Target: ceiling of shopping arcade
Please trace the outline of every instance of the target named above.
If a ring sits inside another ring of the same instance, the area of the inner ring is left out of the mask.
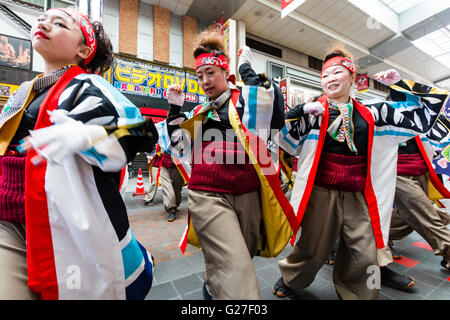
[[[371,76],[377,72],[392,68],[399,70],[403,77],[450,90],[450,0],[305,0],[291,13],[281,20],[281,0],[140,0],[147,3],[166,7],[175,14],[192,16],[205,26],[214,23],[222,14],[225,22],[228,18],[244,21],[246,26],[246,32],[280,45],[323,59],[326,51],[337,42],[341,43],[352,52],[359,65],[361,74],[366,72]]]

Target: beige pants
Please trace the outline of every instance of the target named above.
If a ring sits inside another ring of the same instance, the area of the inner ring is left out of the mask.
[[[423,237],[431,247],[436,255],[440,255],[450,260],[450,230],[445,226],[448,222],[448,214],[445,209],[439,208],[428,198],[428,179],[426,175],[420,176],[398,176],[396,188],[395,199],[396,210],[393,212],[389,236],[390,240],[398,240],[415,231]]]
[[[384,246],[386,247],[377,250],[377,260],[380,267],[384,267],[394,262],[393,258],[392,253],[389,246]]]
[[[338,191],[320,187],[315,185],[312,190],[311,196],[302,221],[301,236],[290,255],[285,259],[278,262],[283,280],[290,288],[301,289],[310,285],[328,257],[335,242],[339,237],[339,244],[333,272],[333,280],[336,291],[341,299],[379,299],[379,286],[368,285],[371,277],[375,276],[378,271],[376,244],[366,202],[362,193]]]
[[[181,193],[184,182],[181,175],[176,167],[169,168],[165,168],[161,167],[160,175],[161,185],[162,185],[163,203],[166,211],[169,212],[177,209],[181,202]]]
[[[158,186],[157,181],[158,167],[152,167],[151,174],[152,178],[152,182],[150,182],[150,185],[146,194],[144,197],[144,202],[153,201],[157,191]]]
[[[210,289],[213,299],[260,299],[260,294],[257,279],[252,260],[257,251],[259,238],[261,212],[259,191],[236,196],[203,191],[189,190],[189,209],[194,227],[203,250],[206,270],[205,275],[205,280]]]
[[[27,271],[26,248],[25,226],[21,224],[17,224],[1,221],[0,222],[0,300],[9,299],[7,300],[17,299],[24,300],[39,299],[39,296],[28,289],[27,283],[28,279]]]

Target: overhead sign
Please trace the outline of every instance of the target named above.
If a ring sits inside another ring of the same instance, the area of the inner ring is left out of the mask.
[[[201,104],[207,101],[207,96],[201,88],[198,82],[196,75],[192,72],[185,70],[172,68],[150,63],[119,57],[115,57],[115,64],[111,73],[111,84],[122,93],[145,96],[155,98],[167,98],[167,90],[170,85],[174,83],[180,85],[181,89],[185,94],[185,101],[193,103]],[[108,78],[108,74],[104,77]]]
[[[283,19],[285,17],[303,3],[306,0],[281,0],[281,19]]]

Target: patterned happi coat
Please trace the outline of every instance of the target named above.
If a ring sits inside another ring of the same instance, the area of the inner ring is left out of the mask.
[[[447,92],[405,80],[391,86],[391,95],[396,93],[402,97],[396,101],[382,102],[364,105],[352,98],[353,107],[357,109],[368,126],[366,162],[366,184],[363,192],[366,200],[376,242],[378,248],[384,247],[388,241],[390,222],[395,191],[398,149],[398,145],[416,136],[427,132],[432,128],[448,98]],[[291,155],[299,157],[299,164],[290,202],[294,209],[297,219],[301,223],[314,183],[318,165],[327,132],[329,117],[327,97],[323,96],[318,100],[324,105],[324,114],[318,117],[304,113],[302,106],[296,107],[297,113],[295,117],[286,120],[286,124],[275,141],[279,143],[280,147]]]
[[[38,293],[44,299],[144,299],[151,287],[154,269],[152,256],[135,238],[130,228],[126,208],[119,191],[122,168],[140,151],[151,151],[157,140],[157,133],[152,123],[144,120],[135,106],[100,76],[87,74],[79,66],[71,66],[49,90],[40,108],[35,130],[53,125],[50,121],[48,111],[63,109],[68,111],[68,116],[83,123],[104,126],[109,135],[94,144],[92,148],[66,158],[61,166],[45,162],[37,166],[32,164],[31,159],[37,153],[29,149],[26,159],[25,204],[28,283],[31,290]],[[0,142],[6,143],[8,134],[4,129],[9,122],[14,122],[14,114],[0,129]]]

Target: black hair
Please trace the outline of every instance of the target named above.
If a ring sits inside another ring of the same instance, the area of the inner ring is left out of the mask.
[[[228,61],[230,60],[228,55],[226,52],[224,43],[224,37],[217,32],[211,25],[208,29],[200,33],[197,38],[197,44],[194,50],[193,54],[196,59],[200,54],[207,53],[212,53],[224,55]]]
[[[113,60],[113,48],[111,42],[109,38],[105,32],[103,26],[101,22],[96,21],[92,23],[97,43],[97,48],[95,54],[93,58],[88,65],[84,65],[84,59],[80,64],[80,66],[89,72],[93,73],[102,74],[108,70],[112,66]],[[86,44],[85,38],[83,43]]]

